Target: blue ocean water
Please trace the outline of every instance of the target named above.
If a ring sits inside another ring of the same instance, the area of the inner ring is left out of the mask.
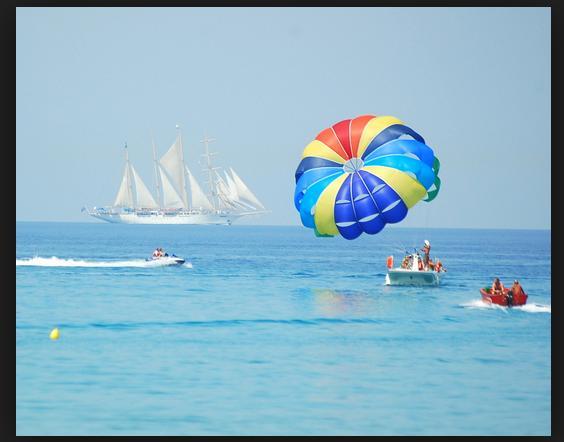
[[[299,227],[235,226],[139,226],[96,223],[16,223],[16,434],[21,435],[300,435],[551,435],[551,231],[408,229],[390,225],[379,234],[349,241],[339,238],[316,238],[311,230]],[[393,254],[397,261],[407,248],[421,247],[424,239],[432,241],[431,255],[441,259],[448,271],[441,287],[384,287],[386,257]],[[526,306],[510,309],[482,304],[478,288],[489,285],[496,275],[508,286],[517,277],[530,297]],[[155,267],[143,261],[157,245],[188,260],[183,267]],[[48,339],[54,326],[60,329],[59,340]]]

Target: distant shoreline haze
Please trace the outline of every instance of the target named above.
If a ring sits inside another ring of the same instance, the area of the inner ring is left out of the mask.
[[[386,229],[425,230],[478,230],[485,231],[489,230],[534,231],[551,231],[551,228],[530,228],[508,227],[445,227],[435,226],[431,227],[417,226],[403,226],[397,225],[395,226],[386,226]],[[259,228],[266,227],[285,227],[298,228],[311,231],[314,236],[313,230],[298,224],[262,224],[236,223],[230,226],[213,226],[218,228],[227,229],[240,227],[251,228],[255,227]],[[60,224],[64,223],[71,224],[98,224],[96,225],[111,224],[101,221],[54,221],[22,220],[16,220],[16,223],[34,223],[39,224],[43,223],[54,224]],[[186,229],[194,228],[197,226],[207,226],[212,227],[212,225],[180,225],[176,226],[172,225],[165,225],[173,228]],[[124,229],[132,228],[137,228],[142,225],[129,224],[129,225],[122,224]],[[356,239],[361,241],[363,236]],[[156,226],[157,229],[165,226]],[[367,235],[373,237],[379,235]]]

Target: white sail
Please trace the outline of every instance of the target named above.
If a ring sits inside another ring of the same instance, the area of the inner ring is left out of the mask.
[[[163,208],[183,208],[185,207],[181,197],[175,189],[170,181],[164,168],[160,167],[159,168],[162,186],[162,190]]]
[[[180,195],[185,209],[188,205],[185,188],[184,165],[183,160],[182,147],[180,141],[180,136],[178,136],[175,141],[166,153],[161,158],[159,161],[161,166],[167,173],[178,195]]]
[[[205,209],[213,211],[213,207],[208,199],[205,195],[198,183],[186,165],[185,168],[188,178],[191,194],[191,205],[192,209]]]
[[[230,171],[237,190],[238,200],[249,203],[256,208],[259,208],[265,210],[265,208],[255,195],[254,195],[232,168],[229,168]]]
[[[156,202],[148,189],[132,165],[131,166],[131,171],[134,179],[135,185],[137,207],[146,208],[158,208],[158,204]]]
[[[233,201],[237,201],[238,199],[238,194],[236,185],[232,178],[230,176],[228,172],[224,171],[227,185],[229,192],[229,196]]]
[[[236,184],[227,171],[224,171],[228,193],[228,198],[234,207],[238,209],[251,210],[256,210],[256,207],[251,205],[247,202],[240,200],[239,197]]]
[[[134,201],[133,196],[131,190],[131,179],[129,167],[129,163],[126,163],[120,187],[117,194],[114,202],[114,206],[121,207],[129,207],[129,208],[134,206]]]
[[[232,209],[238,207],[235,203],[230,197],[230,191],[228,186],[220,175],[215,171],[216,177],[215,181],[217,193],[219,200],[219,208],[223,210],[227,210]]]

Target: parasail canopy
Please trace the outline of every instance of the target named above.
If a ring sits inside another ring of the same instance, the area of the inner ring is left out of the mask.
[[[340,235],[347,239],[355,239],[363,233],[375,234],[381,231],[387,223],[397,223],[405,218],[409,209],[421,200],[432,201],[438,194],[441,182],[438,176],[440,164],[433,151],[419,134],[392,116],[381,116],[365,115],[339,122],[319,133],[315,139],[307,145],[295,173],[296,186],[294,196],[294,203],[304,226],[314,229],[316,236],[331,236]]]

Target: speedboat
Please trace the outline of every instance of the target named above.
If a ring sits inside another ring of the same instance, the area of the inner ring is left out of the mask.
[[[388,271],[385,278],[385,285],[406,285],[429,286],[436,286],[440,284],[440,282],[444,275],[444,271],[427,270],[423,270],[423,264],[421,256],[417,253],[407,254],[410,258],[410,264],[406,267],[393,267],[393,256],[388,257],[387,263]]]
[[[173,254],[171,255],[165,254],[164,256],[147,258],[146,261],[153,262],[157,262],[162,265],[180,265],[185,263],[185,259],[177,256]]]
[[[483,301],[489,304],[494,304],[511,307],[512,306],[517,306],[526,304],[528,295],[523,292],[522,294],[513,294],[508,287],[503,289],[503,294],[495,294],[495,295],[491,293],[491,288],[484,287],[480,289]]]

